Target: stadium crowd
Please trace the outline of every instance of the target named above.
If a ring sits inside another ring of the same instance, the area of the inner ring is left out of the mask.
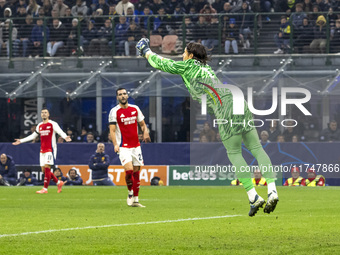
[[[84,55],[89,56],[108,56],[112,54],[124,56],[128,56],[137,54],[134,47],[141,37],[151,37],[151,46],[160,49],[164,53],[181,54],[183,44],[192,41],[200,42],[209,49],[209,53],[215,53],[222,48],[225,54],[233,53],[238,54],[241,46],[242,52],[250,53],[247,49],[253,47],[255,37],[259,36],[264,23],[272,22],[271,31],[273,35],[272,42],[277,46],[276,54],[287,53],[324,53],[328,51],[327,44],[329,40],[329,52],[336,53],[340,51],[340,15],[336,14],[340,9],[339,1],[333,0],[267,0],[261,1],[223,0],[120,0],[79,0],[75,1],[65,0],[0,0],[0,53],[11,57],[58,56]],[[273,16],[273,13],[285,14]]]

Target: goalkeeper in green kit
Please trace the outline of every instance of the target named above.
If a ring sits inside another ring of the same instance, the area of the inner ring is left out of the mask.
[[[212,69],[207,63],[208,58],[206,50],[204,46],[198,43],[188,43],[183,54],[183,61],[176,61],[164,58],[154,53],[150,49],[148,39],[143,38],[137,43],[136,47],[139,51],[141,56],[147,59],[151,66],[168,73],[181,75],[185,85],[189,91],[193,99],[200,101],[203,94],[210,94],[211,96],[207,98],[207,106],[213,111],[216,118],[230,121],[236,123],[233,125],[219,125],[219,132],[223,143],[227,151],[228,158],[235,168],[237,177],[247,191],[250,203],[250,207],[249,216],[254,216],[260,208],[265,204],[264,212],[269,213],[273,212],[279,200],[278,197],[274,180],[272,173],[266,171],[263,175],[266,179],[268,187],[268,199],[266,204],[264,199],[258,195],[252,182],[250,171],[240,171],[248,166],[242,155],[242,140],[248,149],[257,160],[259,165],[265,169],[272,169],[270,158],[263,149],[256,130],[253,126],[240,124],[243,122],[246,123],[252,122],[252,115],[248,107],[246,102],[244,102],[244,115],[237,115],[233,114],[233,98],[231,93],[228,89],[214,88],[214,84],[219,81]],[[215,103],[214,93],[222,104],[220,105]]]

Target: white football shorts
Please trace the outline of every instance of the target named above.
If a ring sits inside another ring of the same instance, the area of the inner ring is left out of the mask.
[[[49,165],[54,165],[54,157],[52,152],[48,152],[46,153],[40,153],[40,166]]]
[[[119,150],[119,158],[123,167],[126,163],[131,162],[132,162],[133,166],[144,166],[144,163],[141,148],[139,145],[138,147],[130,148],[120,147]]]

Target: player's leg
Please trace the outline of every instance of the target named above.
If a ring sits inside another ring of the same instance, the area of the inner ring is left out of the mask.
[[[44,174],[44,186],[42,190],[36,191],[37,194],[41,194],[48,193],[47,188],[48,190],[48,186],[50,179],[50,172],[47,172],[45,166],[48,164],[44,164],[47,162],[46,157],[47,159],[46,153],[40,153],[40,163],[41,169]]]
[[[239,180],[243,185],[247,192],[250,203],[250,207],[249,216],[254,216],[259,209],[265,202],[263,198],[258,195],[255,189],[251,179],[251,175],[250,171],[245,171],[248,165],[242,155],[242,134],[237,134],[222,142],[227,150],[228,157],[230,161],[236,169],[236,175]]]
[[[125,175],[126,184],[128,189],[127,205],[130,206],[133,204],[133,169],[132,160],[124,165]]]
[[[139,203],[139,198],[140,178],[140,167],[144,165],[141,149],[140,145],[139,147],[134,148],[132,149],[133,177],[133,185],[134,201],[132,206],[135,207],[146,207]]]
[[[258,165],[261,167],[262,173],[267,182],[268,190],[268,200],[264,210],[265,214],[274,211],[274,210],[278,201],[279,201],[276,188],[272,164],[270,159],[268,155],[264,150],[260,142],[256,129],[243,134],[243,140],[245,145],[256,159],[258,161]]]

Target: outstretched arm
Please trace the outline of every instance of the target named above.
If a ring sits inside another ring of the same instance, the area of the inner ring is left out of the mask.
[[[137,43],[136,47],[139,51],[141,56],[145,57],[148,61],[150,65],[157,69],[173,74],[177,74],[181,75],[184,74],[185,69],[186,65],[184,61],[176,61],[162,57],[152,52],[149,46],[149,41],[147,38],[143,38]]]
[[[33,140],[37,137],[38,137],[38,134],[35,132],[30,135],[22,139],[15,139],[15,142],[11,143],[14,145],[19,145],[19,144],[27,142]]]

